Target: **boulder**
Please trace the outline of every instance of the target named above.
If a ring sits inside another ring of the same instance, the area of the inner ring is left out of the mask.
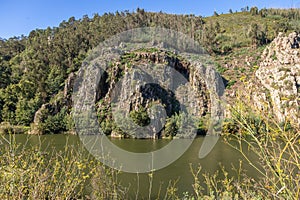
[[[259,68],[256,72],[256,77],[257,85],[251,83],[253,100],[257,107],[262,109],[267,107],[275,116],[279,122],[284,122],[288,121],[299,127],[300,125],[300,58],[299,56],[300,50],[297,45],[300,40],[300,35],[295,32],[285,36],[281,32],[276,39],[264,50],[262,57],[262,61]]]

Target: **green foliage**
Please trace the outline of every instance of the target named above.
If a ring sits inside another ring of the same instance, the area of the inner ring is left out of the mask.
[[[61,68],[62,67],[56,66],[50,66],[50,71],[48,76],[46,82],[48,89],[47,94],[51,95],[56,94],[61,90],[63,89],[64,85],[64,81],[66,77],[66,71]]]
[[[137,27],[163,27],[184,33],[199,42],[212,54],[222,55],[226,54],[240,56],[250,53],[249,47],[258,47],[269,43],[280,32],[287,32],[300,29],[300,9],[261,9],[245,7],[241,12],[220,15],[215,12],[213,17],[204,18],[193,15],[175,15],[149,12],[139,9],[135,12],[126,12],[106,13],[101,16],[96,14],[91,18],[84,16],[79,21],[72,17],[67,21],[61,22],[58,27],[34,30],[26,37],[16,37],[5,40],[0,40],[0,120],[2,133],[16,133],[20,130],[25,131],[20,125],[28,125],[33,122],[34,113],[43,105],[50,102],[57,106],[57,112],[45,108],[39,128],[43,133],[56,133],[73,129],[74,125],[71,116],[71,110],[58,99],[57,95],[61,93],[69,73],[77,71],[88,52],[101,42],[115,34]],[[195,195],[184,194],[184,199],[264,199],[299,199],[299,147],[299,130],[291,127],[290,122],[273,123],[273,118],[267,113],[257,113],[243,104],[237,104],[232,111],[232,118],[224,120],[223,133],[232,133],[238,145],[245,141],[250,149],[254,151],[261,161],[261,165],[257,166],[248,158],[243,150],[234,145],[245,157],[249,164],[263,176],[262,180],[253,180],[238,173],[238,179],[234,180],[222,169],[224,180],[216,180],[217,175],[204,175],[208,193],[204,193],[199,179],[200,169],[192,172],[195,181],[193,185]],[[0,156],[0,199],[76,199],[84,198],[83,188],[89,178],[93,177],[90,183],[93,189],[93,196],[86,198],[97,199],[124,199],[125,192],[115,181],[114,172],[107,170],[98,162],[89,158],[83,158],[81,153],[70,149],[66,152],[44,152],[39,149],[18,148],[12,140]],[[98,113],[102,128],[106,134],[116,131],[120,131],[112,121],[110,112],[112,108],[104,105]],[[165,128],[161,134],[165,137],[174,137],[178,132],[183,119],[179,114],[175,114],[166,120]],[[145,108],[130,113],[132,119],[139,125],[146,125],[150,122]],[[180,198],[174,185],[167,189],[166,198],[173,199]],[[201,119],[197,125],[199,130],[206,130],[206,123]],[[235,79],[230,79],[227,89],[236,83]],[[132,58],[133,54],[129,54],[124,63]],[[225,69],[219,65],[218,70],[225,73]],[[260,48],[251,51],[259,51]]]
[[[226,88],[230,89],[228,88],[231,88],[236,82],[236,80],[231,80],[227,83]]]
[[[0,64],[0,88],[5,88],[8,84],[9,86],[11,73],[11,68],[8,67],[8,63],[7,62],[3,62],[1,66]]]
[[[101,121],[100,125],[101,129],[105,135],[110,135],[111,133],[114,129],[114,124],[111,119],[103,119],[105,120]]]
[[[38,95],[34,98],[29,100],[27,100],[21,97],[19,99],[16,106],[15,116],[16,118],[16,122],[20,125],[22,125],[29,126],[30,124],[33,120],[35,113],[38,109],[40,106],[40,99]]]
[[[12,199],[16,200],[29,199],[82,199],[83,197],[89,199],[124,199],[126,188],[122,187],[115,178],[120,172],[108,169],[92,157],[88,156],[84,150],[77,144],[72,145],[67,144],[63,150],[46,151],[42,149],[41,144],[32,146],[21,145],[17,144],[13,135],[0,139],[7,144],[0,150],[4,150],[0,155],[0,199]]]
[[[11,123],[6,122],[2,122],[1,124],[0,122],[0,134],[22,134],[27,133],[27,132],[29,129],[29,127],[19,126],[9,124]]]
[[[217,68],[216,68],[219,73],[222,74],[226,71],[227,71],[227,69],[219,64],[217,64]]]
[[[298,185],[300,177],[296,175],[300,171],[299,154],[299,139],[300,133],[297,127],[293,128],[289,122],[277,123],[270,115],[267,110],[259,110],[253,107],[247,106],[245,99],[241,100],[239,97],[237,103],[230,108],[231,114],[231,122],[238,128],[238,132],[229,132],[231,137],[227,136],[225,139],[229,141],[228,144],[241,153],[247,162],[259,173],[261,178],[257,181],[249,179],[250,187],[248,190],[266,198],[291,199],[298,199],[300,194]],[[255,164],[247,154],[246,150],[241,147],[242,142],[243,143],[247,144],[248,147],[256,156],[261,161]],[[238,184],[242,187],[246,186],[246,182],[242,181]],[[245,189],[236,191],[238,192],[242,191],[248,191]]]
[[[209,120],[206,118],[203,117],[199,119],[197,125],[197,134],[200,135],[206,135],[206,134],[208,130],[209,124],[208,126]]]
[[[177,113],[166,119],[166,121],[164,129],[162,133],[162,137],[171,138],[174,136],[176,136],[179,130],[181,123],[182,119],[182,115]]]
[[[216,37],[218,33],[217,30],[219,27],[219,25],[211,23],[205,25],[202,31],[202,35],[201,42],[206,48],[208,52],[212,53],[216,51],[217,51],[217,42]]]
[[[146,108],[141,107],[138,111],[134,110],[130,112],[130,116],[134,123],[135,123],[140,126],[146,126],[150,123],[150,119],[148,115],[147,110]]]
[[[258,15],[259,11],[260,10],[256,7],[251,7],[250,12],[252,15]]]
[[[66,21],[61,22],[58,27],[39,29],[31,31],[28,37],[14,37],[7,40],[0,39],[0,122],[5,121],[15,125],[19,124],[26,125],[33,122],[33,113],[43,104],[47,103],[64,88],[65,81],[70,73],[78,70],[89,51],[106,39],[120,32],[137,27],[163,27],[187,34],[206,48],[209,53],[216,55],[228,55],[232,53],[239,52],[241,48],[256,47],[269,43],[281,31],[287,31],[298,30],[300,26],[299,22],[300,14],[299,9],[264,9],[258,10],[256,6],[250,9],[246,7],[242,12],[223,14],[216,13],[210,17],[204,18],[193,15],[174,15],[162,13],[145,12],[142,8],[134,12],[127,12],[105,13],[101,16],[96,14],[91,18],[85,16],[78,20],[73,17]],[[126,62],[134,55],[127,55],[122,61]],[[49,123],[54,120],[49,118]],[[155,48],[149,51],[156,51]],[[122,71],[118,74],[122,76]],[[65,111],[69,114],[69,110]]]
[[[42,123],[40,123],[38,128],[42,133],[49,134],[54,133],[54,134],[63,132],[68,130],[67,127],[71,126],[67,123],[70,121],[66,121],[67,117],[67,113],[66,108],[62,108],[60,112],[54,115],[52,115],[46,110],[43,114],[44,117],[45,115],[45,118]]]
[[[15,85],[10,85],[4,89],[0,91],[0,98],[2,102],[2,106],[1,117],[2,120],[8,122],[12,124],[16,124],[14,123],[16,122],[15,117],[16,104],[18,97],[17,99],[18,90],[19,92],[19,87]]]

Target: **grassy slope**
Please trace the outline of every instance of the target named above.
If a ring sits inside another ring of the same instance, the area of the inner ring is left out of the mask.
[[[252,15],[248,12],[237,12],[239,13],[225,14],[205,18],[204,21],[208,24],[212,23],[213,24],[220,23],[220,32],[217,36],[219,45],[228,45],[232,47],[233,50],[224,55],[212,55],[216,63],[216,67],[228,82],[227,92],[228,96],[238,90],[243,89],[243,83],[253,77],[256,70],[261,60],[261,55],[266,45],[260,46],[256,48],[251,47],[251,40],[248,36],[248,34],[251,24],[256,23],[261,31],[267,26],[267,37],[270,42],[278,35],[278,24],[283,23],[290,23],[290,29],[286,32],[291,32],[298,29],[300,23],[295,20],[288,21],[288,19],[280,16],[271,15],[266,17],[262,17],[258,15]],[[232,101],[229,96],[228,102]]]

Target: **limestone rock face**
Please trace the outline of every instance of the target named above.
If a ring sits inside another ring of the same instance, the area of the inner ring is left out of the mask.
[[[33,125],[32,123],[31,126],[31,130],[27,133],[30,134],[39,135],[43,134],[41,130],[39,129],[39,125],[42,121],[44,117],[43,114],[44,112],[48,111],[49,107],[49,104],[47,103],[45,104],[43,104],[35,114],[34,119]]]
[[[147,107],[154,101],[161,101],[161,103],[165,105],[167,114],[169,116],[180,110],[180,106],[178,100],[177,102],[172,90],[167,90],[164,88],[175,88],[180,87],[179,84],[184,82],[182,78],[186,79],[194,90],[194,99],[197,102],[190,102],[193,104],[192,109],[193,107],[192,114],[202,116],[206,114],[210,107],[208,90],[203,75],[199,68],[194,67],[187,63],[181,61],[177,58],[166,55],[164,52],[156,53],[152,53],[138,52],[136,56],[139,61],[131,66],[125,65],[124,72],[123,70],[124,75],[120,83],[118,83],[119,88],[119,92],[117,95],[119,104],[119,108],[124,108],[129,112],[133,110],[137,110],[140,106]],[[111,93],[116,83],[115,81],[111,81],[109,89],[106,98],[111,97]],[[177,98],[186,96],[184,91],[179,90],[182,95],[178,94]],[[118,71],[120,66],[116,65],[112,71]],[[179,74],[175,74],[171,68],[175,69]],[[148,59],[154,64],[145,63]],[[160,79],[159,83],[154,80],[156,78]],[[143,85],[146,81],[150,83]],[[178,77],[180,72],[182,77]],[[139,68],[144,70],[135,70]],[[99,88],[105,88],[100,85]],[[155,67],[155,70],[150,68]],[[171,77],[177,77],[175,78],[169,78]]]
[[[66,106],[69,108],[72,106],[72,101],[71,96],[72,98],[72,92],[74,84],[74,83],[76,76],[74,72],[70,73],[68,77],[65,81],[65,86],[63,91],[63,95]]]
[[[72,94],[74,83],[74,81],[76,77],[75,73],[71,72],[65,81],[65,85],[64,90],[60,92],[54,96],[51,102],[43,104],[42,105],[36,112],[34,118],[32,125],[31,123],[31,128],[28,132],[28,134],[33,134],[38,135],[45,134],[40,129],[40,124],[49,116],[47,115],[51,115],[53,116],[60,112],[60,110],[64,107],[68,108],[68,109],[72,107]]]
[[[283,33],[279,33],[278,37],[274,39],[272,43],[265,49],[262,56],[264,60],[262,61],[261,66],[287,65],[292,66],[300,63],[299,50],[300,35],[295,32],[286,36],[285,37]]]
[[[292,33],[285,37],[281,32],[268,47],[264,51],[262,56],[263,60],[260,64],[260,68],[256,72],[257,81],[264,87],[261,88],[257,87],[253,95],[253,98],[257,106],[262,108],[264,105],[268,104],[268,106],[273,112],[279,122],[289,121],[298,126],[300,125],[300,51],[299,46],[300,36],[296,33]]]
[[[100,82],[96,89],[97,93],[96,95],[97,107],[101,121],[112,120],[117,121],[106,111],[111,110],[124,111],[126,118],[133,111],[137,111],[143,108],[148,109],[148,116],[155,119],[158,115],[170,117],[184,108],[183,103],[189,107],[189,112],[194,116],[201,117],[212,112],[217,112],[218,108],[212,110],[211,95],[210,90],[217,90],[222,87],[217,85],[220,77],[216,77],[216,73],[209,68],[206,68],[196,61],[193,64],[188,62],[162,50],[155,52],[137,52],[131,53],[131,60],[127,62],[119,61],[115,62],[104,76],[106,80]],[[131,135],[130,137],[145,138],[158,138],[161,130],[165,122],[158,121],[154,121],[155,125],[148,127],[152,130],[148,132],[140,132],[138,136]],[[158,104],[164,106],[161,109],[157,106],[153,116],[151,112],[152,107]],[[189,91],[180,84],[186,81],[192,90]],[[120,137],[120,135],[114,131],[111,134],[112,137]],[[122,122],[123,116],[118,123],[128,125],[128,122]],[[207,84],[208,79],[214,84]],[[172,88],[176,88],[176,95],[174,92]],[[147,133],[155,133],[153,136]],[[193,99],[186,98],[193,96]]]

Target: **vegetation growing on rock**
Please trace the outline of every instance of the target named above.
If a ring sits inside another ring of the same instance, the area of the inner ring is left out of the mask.
[[[248,12],[246,8],[241,12],[218,15],[205,18],[193,15],[174,15],[162,13],[145,12],[142,8],[133,13],[127,12],[106,13],[101,16],[96,14],[91,18],[84,16],[78,20],[73,17],[61,23],[57,27],[33,30],[28,37],[16,37],[0,41],[0,122],[5,122],[14,126],[17,125],[31,127],[31,132],[40,134],[58,132],[49,128],[55,125],[64,131],[72,129],[72,123],[66,126],[64,122],[69,121],[72,110],[70,98],[72,90],[70,84],[71,74],[76,72],[89,51],[102,41],[117,33],[137,27],[154,26],[163,27],[184,33],[202,44],[213,57],[218,69],[229,83],[227,95],[229,104],[233,99],[235,91],[243,88],[242,83],[254,74],[256,67],[261,60],[260,56],[266,44],[273,40],[280,31],[289,32],[299,29],[299,10],[269,9],[258,10],[253,8]],[[36,116],[44,106],[45,108],[42,115]],[[274,59],[279,56],[274,54]]]

